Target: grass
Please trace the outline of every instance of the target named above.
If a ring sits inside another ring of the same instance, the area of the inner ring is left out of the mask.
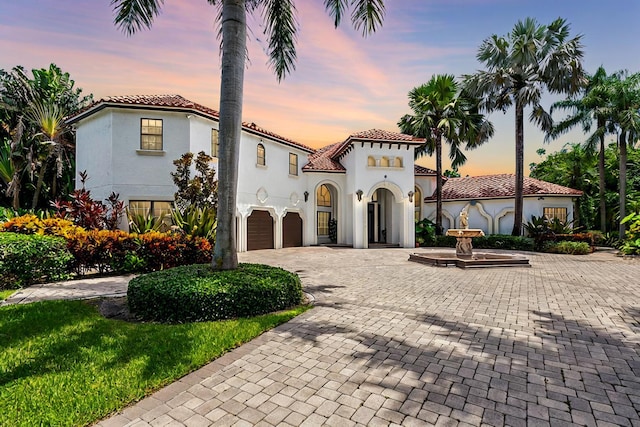
[[[22,305],[0,307],[0,425],[23,426],[45,425],[74,426],[90,424],[172,382],[235,347],[286,321],[307,310],[304,306],[281,312],[243,319],[175,325],[148,323],[131,323],[106,319],[100,315],[95,307],[80,301],[51,301]]]
[[[17,291],[15,290],[0,290],[0,301],[6,300],[8,298],[14,293]]]

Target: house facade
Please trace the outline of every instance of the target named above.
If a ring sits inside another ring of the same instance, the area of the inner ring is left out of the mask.
[[[343,141],[317,150],[266,130],[253,123],[243,123],[241,139],[236,217],[238,251],[334,243],[362,248],[380,244],[407,247],[415,246],[414,220],[434,216],[435,205],[431,200],[435,187],[435,171],[414,164],[414,151],[423,141],[408,135],[375,129],[352,134]],[[214,158],[213,163],[217,167],[218,137],[218,115],[216,111],[176,95],[111,97],[100,100],[69,119],[76,128],[76,172],[87,171],[89,178],[85,186],[98,201],[115,191],[132,211],[162,215],[170,210],[176,189],[169,174],[176,169],[172,162],[186,152],[196,153],[203,151]],[[513,198],[458,198],[447,199],[445,216],[447,228],[455,224],[458,207],[468,206],[471,226],[491,233],[508,229],[509,214],[513,215]],[[572,198],[577,196],[564,190],[564,194],[545,194],[572,215]],[[545,204],[525,202],[525,219],[530,211],[540,215]]]

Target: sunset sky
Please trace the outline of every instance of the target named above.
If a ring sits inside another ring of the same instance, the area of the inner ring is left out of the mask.
[[[506,35],[520,18],[532,17],[545,24],[560,16],[569,21],[572,35],[583,34],[585,70],[593,73],[601,64],[610,72],[620,69],[640,72],[640,1],[630,0],[388,0],[384,26],[374,35],[364,39],[345,22],[337,30],[325,12],[322,0],[298,0],[298,59],[295,71],[280,84],[266,64],[260,14],[250,18],[249,62],[245,77],[244,120],[313,147],[319,147],[345,139],[350,133],[373,128],[397,131],[397,120],[409,111],[406,94],[438,72],[459,75],[483,68],[474,56],[483,39],[493,34]],[[153,28],[128,37],[114,26],[110,0],[1,0],[0,5],[0,68],[8,69],[21,64],[28,69],[47,67],[52,62],[71,74],[77,85],[97,99],[114,95],[142,95],[175,93],[218,110],[220,77],[219,43],[215,21],[216,9],[203,0],[167,0]],[[490,115],[497,133],[485,146],[467,153],[468,161],[460,170],[463,176],[514,172],[514,111]],[[542,160],[535,150],[558,151],[566,142],[582,142],[582,134],[577,132],[545,145],[542,134],[531,124],[525,126],[525,164]],[[435,159],[425,158],[418,163],[435,168]],[[555,98],[546,95],[543,103],[548,106]]]

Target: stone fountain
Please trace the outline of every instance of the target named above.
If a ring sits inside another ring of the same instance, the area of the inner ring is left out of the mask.
[[[468,225],[468,214],[465,209],[460,212],[460,228],[456,229],[448,229],[446,235],[456,237],[456,248],[455,255],[450,253],[417,253],[411,254],[409,260],[433,266],[445,266],[453,265],[461,268],[482,267],[508,267],[519,266],[530,267],[528,259],[521,256],[501,254],[492,254],[486,253],[473,255],[472,239],[476,237],[480,237],[485,235],[482,229],[470,229]]]

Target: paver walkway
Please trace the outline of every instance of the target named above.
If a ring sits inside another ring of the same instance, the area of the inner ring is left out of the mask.
[[[322,248],[299,248],[274,251],[258,251],[241,254],[241,261],[258,262],[281,266],[299,273],[307,291],[315,296],[317,307],[267,333],[97,425],[101,426],[314,425],[553,425],[640,425],[640,262],[598,253],[587,256],[528,254],[532,268],[459,269],[431,267],[407,261],[409,253],[430,251],[426,249],[358,250]]]

